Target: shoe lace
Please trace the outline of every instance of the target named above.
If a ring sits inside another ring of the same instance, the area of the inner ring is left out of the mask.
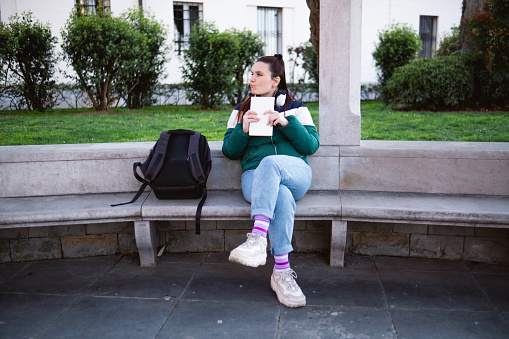
[[[257,245],[258,241],[260,238],[261,237],[257,234],[251,233],[247,233],[247,241],[243,244],[248,248],[250,248],[256,245]]]
[[[297,277],[297,276],[296,272],[290,269],[289,271],[286,271],[282,273],[282,280],[285,284],[286,288],[289,290],[293,290],[298,288],[298,286],[295,280]]]

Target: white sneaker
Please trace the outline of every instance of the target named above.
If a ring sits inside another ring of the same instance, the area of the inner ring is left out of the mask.
[[[289,269],[284,271],[279,272],[274,270],[271,277],[271,287],[276,294],[279,301],[284,305],[291,308],[306,306],[306,298],[298,285],[295,280],[297,278],[297,274],[293,270]]]
[[[258,234],[251,233],[247,233],[247,241],[230,252],[229,261],[252,267],[257,267],[261,265],[265,265],[266,261],[267,253],[267,239],[262,237]]]

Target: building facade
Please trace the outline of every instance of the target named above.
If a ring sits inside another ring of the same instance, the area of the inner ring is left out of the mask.
[[[268,56],[279,52],[284,55],[285,60],[289,60],[288,47],[300,45],[309,40],[309,10],[305,0],[207,0],[185,1],[157,0],[105,0],[104,3],[115,16],[133,7],[140,6],[149,11],[168,28],[168,42],[172,47],[172,54],[167,66],[165,83],[181,83],[181,66],[182,52],[186,47],[186,37],[193,23],[198,19],[213,22],[220,31],[232,28],[247,29],[260,34],[266,43],[265,52]],[[434,50],[438,48],[441,37],[454,25],[460,24],[462,0],[362,0],[362,30],[361,83],[373,83],[377,81],[375,65],[372,56],[378,37],[378,32],[389,25],[396,23],[407,23],[422,35],[423,47],[422,56],[432,56]],[[54,35],[61,41],[61,32],[76,3],[88,5],[93,10],[98,0],[0,0],[0,20],[6,23],[13,14],[31,11],[36,19],[44,23],[49,22]],[[62,74],[73,72],[63,61],[56,66],[61,72],[57,81],[64,82],[65,78]],[[291,66],[287,63],[287,73]]]

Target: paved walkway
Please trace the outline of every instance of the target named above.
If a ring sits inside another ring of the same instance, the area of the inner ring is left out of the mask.
[[[291,254],[291,261],[300,285],[307,297],[307,306],[299,309],[289,309],[279,304],[269,285],[272,262],[263,267],[254,269],[227,262],[227,253],[163,255],[155,269],[139,268],[137,257],[125,256],[102,257],[9,264],[0,264],[0,338],[245,338],[509,338],[509,268],[423,259],[378,257],[348,257],[346,269],[330,268],[325,257],[318,255]]]

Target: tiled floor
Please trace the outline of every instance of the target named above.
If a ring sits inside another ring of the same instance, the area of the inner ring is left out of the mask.
[[[7,264],[0,264],[0,338],[225,338],[505,338],[509,338],[509,268],[438,260],[382,257],[348,257],[346,268],[330,268],[325,256],[314,254],[291,254],[291,263],[298,276],[298,282],[307,297],[307,307],[291,310],[279,304],[269,284],[273,261],[260,268],[254,269],[227,262],[227,253],[197,254],[163,255],[155,269],[140,268],[137,257],[117,256]]]

